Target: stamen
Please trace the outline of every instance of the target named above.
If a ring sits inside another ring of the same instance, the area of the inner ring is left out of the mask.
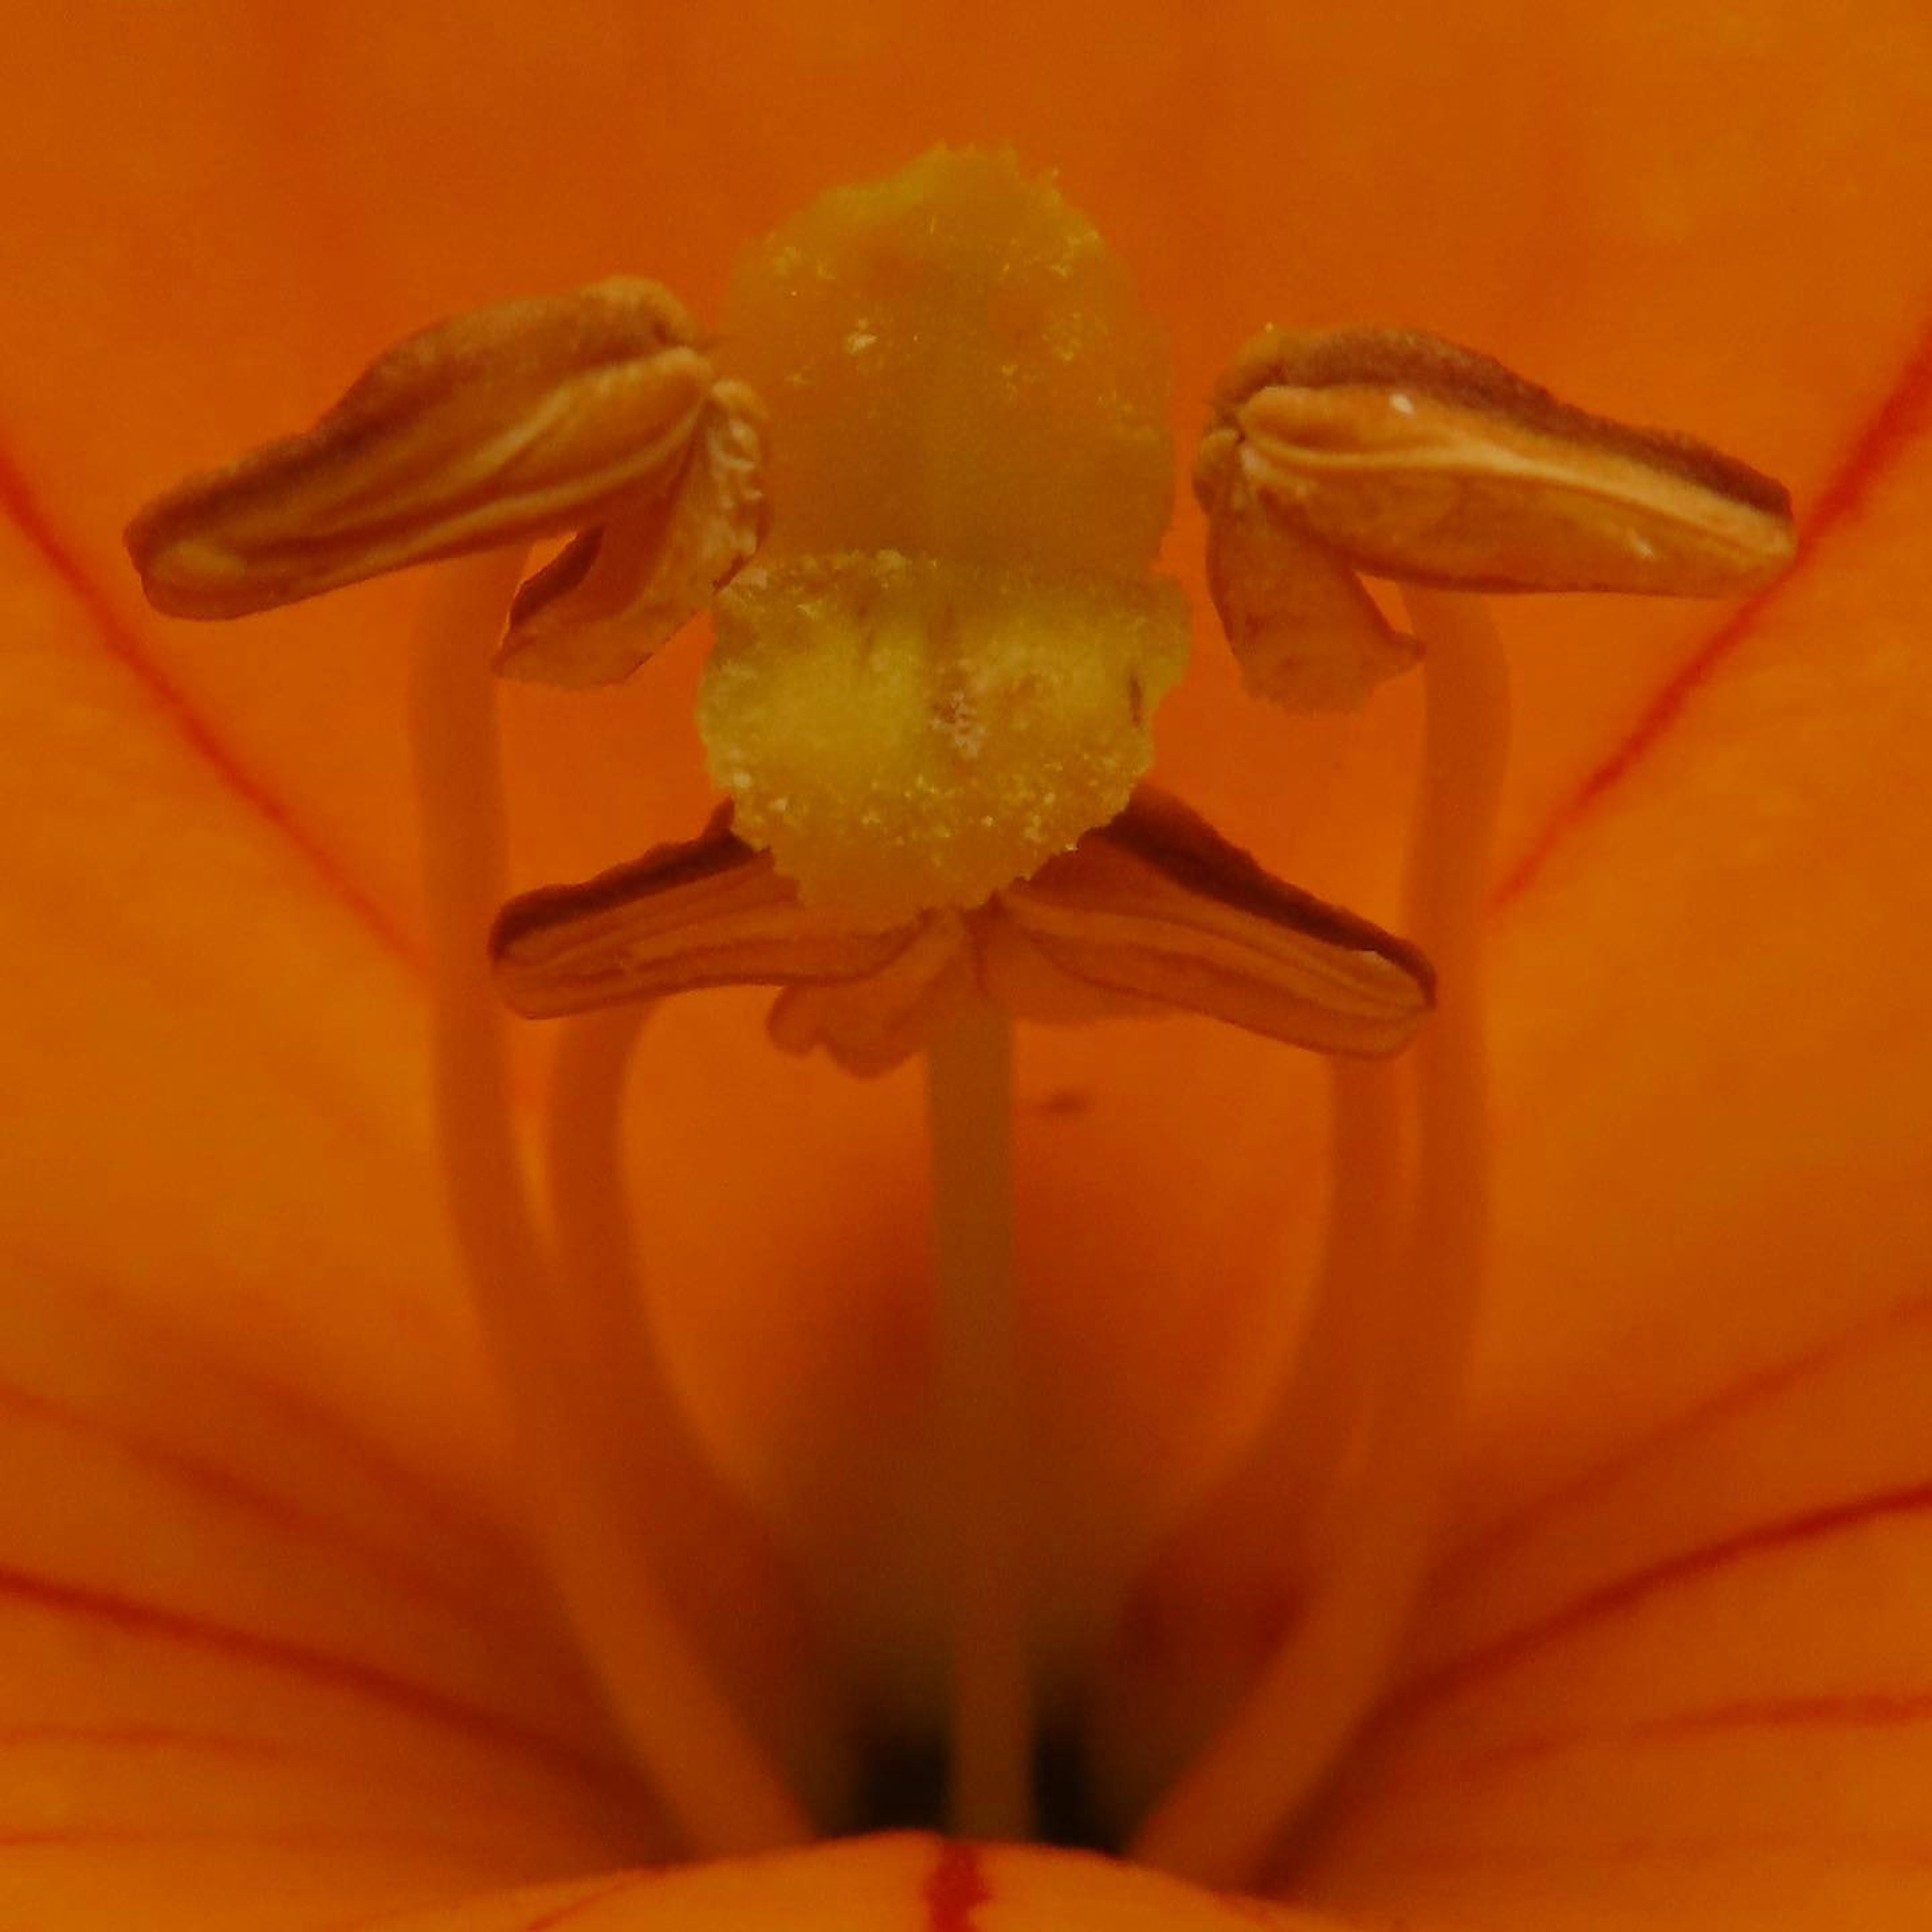
[[[554,1017],[705,986],[844,981],[878,971],[905,951],[920,930],[912,922],[883,930],[856,924],[837,911],[806,909],[766,854],[754,851],[730,832],[729,808],[720,811],[699,839],[662,847],[583,884],[537,889],[506,904],[491,930],[489,946],[500,992],[512,1009],[527,1018]]]
[[[822,1047],[849,1072],[866,1077],[889,1072],[925,1046],[946,1017],[976,998],[972,942],[963,918],[958,911],[947,909],[926,915],[915,940],[888,964],[862,979],[829,985],[794,985],[780,994],[768,1017],[770,1036],[783,1050],[802,1055]]]
[[[1029,1678],[1027,1535],[1015,1259],[1010,1022],[994,1006],[976,1000],[938,1033],[928,1052],[928,1093],[938,1299],[938,1378],[952,1610],[952,1743],[947,1816],[953,1832],[974,1838],[1024,1838],[1032,1822],[1033,1722]]]
[[[1143,1811],[1179,1754],[1197,1752],[1251,1688],[1258,1670],[1280,1640],[1282,1616],[1293,1612],[1357,1527],[1357,1474],[1376,1411],[1394,1324],[1406,1318],[1406,1284],[1396,1263],[1403,1206],[1404,1069],[1400,1062],[1334,1057],[1327,1062],[1328,1120],[1328,1200],[1321,1263],[1292,1361],[1252,1445],[1151,1558],[1126,1609],[1104,1695],[1094,1701],[1091,1756],[1107,1776],[1101,1800],[1110,1816],[1125,1818]]]
[[[697,614],[757,549],[766,518],[762,486],[763,410],[744,383],[716,384],[693,436],[684,471],[669,488],[582,535],[518,591],[496,668],[503,674],[578,689],[621,681]]]
[[[632,1534],[648,1551],[686,1628],[701,1632],[704,1651],[725,1669],[742,1699],[754,1698],[759,1733],[784,1745],[789,1767],[806,1782],[815,1815],[840,1815],[852,1782],[829,1686],[818,1668],[795,1583],[771,1537],[725,1486],[692,1433],[647,1316],[622,1165],[622,1101],[634,1052],[655,1006],[638,1003],[569,1020],[560,1030],[548,1113],[545,1155],[556,1246],[557,1301],[591,1414],[602,1431],[614,1484],[627,1500]]]
[[[1789,563],[1796,544],[1786,492],[1773,480],[1689,436],[1629,426],[1572,406],[1489,358],[1424,334],[1370,328],[1314,333],[1271,328],[1246,346],[1220,386],[1194,470],[1196,490],[1209,516],[1209,587],[1249,689],[1290,708],[1353,709],[1412,655],[1354,578],[1357,570],[1403,584],[1508,591],[1607,590],[1666,596],[1731,596],[1762,586]]]
[[[1415,1046],[1418,1130],[1417,1188],[1406,1247],[1406,1319],[1392,1334],[1349,1515],[1354,1534],[1335,1553],[1296,1627],[1239,1709],[1153,1811],[1134,1846],[1136,1856],[1203,1882],[1233,1886],[1250,1879],[1361,1720],[1382,1686],[1433,1542],[1442,1471],[1457,1415],[1479,1296],[1487,1220],[1488,1150],[1480,973],[1481,922],[1492,830],[1507,752],[1507,668],[1489,616],[1474,600],[1419,590],[1408,594],[1410,614],[1424,645],[1428,724],[1411,855],[1408,924],[1438,969],[1438,1013]]]
[[[486,968],[482,938],[502,892],[503,829],[493,682],[478,672],[477,640],[493,634],[514,586],[518,559],[493,556],[453,570],[432,585],[412,665],[410,728],[424,847],[424,891],[430,936],[432,1052],[438,1143],[453,1224],[528,1487],[530,1531],[616,1714],[694,1851],[720,1854],[803,1842],[811,1828],[802,1808],[714,1684],[674,1619],[610,1465],[553,1305],[553,1282],[530,1210],[513,1125],[497,1005]]]
[[[578,530],[620,506],[661,495],[681,470],[712,379],[682,309],[655,284],[619,278],[567,295],[508,302],[438,323],[390,349],[310,430],[258,448],[218,470],[188,479],[148,506],[128,527],[127,542],[153,604],[172,616],[222,620],[270,608],[413,563]],[[494,623],[470,640],[494,640]]]
[[[1086,836],[1077,849],[998,896],[999,918],[1060,974],[1094,988],[1209,1016],[1286,1042],[1329,1052],[1375,1054],[1396,1052],[1416,1031],[1431,1005],[1433,976],[1421,951],[1358,917],[1276,880],[1177,800],[1143,785],[1125,812]],[[992,946],[988,984],[1023,998],[1011,961]]]
[[[1403,581],[1501,590],[1604,590],[1670,596],[1732,596],[1770,580],[1790,561],[1793,542],[1786,493],[1774,481],[1690,437],[1628,425],[1574,408],[1490,358],[1428,335],[1360,328],[1321,335],[1273,331],[1249,346],[1217,397],[1217,418],[1239,430],[1243,470],[1258,494],[1294,516],[1356,568]]]
[[[793,1052],[823,1047],[851,1072],[876,1075],[922,1048],[962,1004],[982,993],[1012,1014],[1061,1022],[1169,1008],[1199,1013],[1279,1040],[1330,1052],[1380,1055],[1404,1046],[1429,1011],[1432,980],[1428,962],[1416,949],[1357,916],[1275,879],[1178,802],[1142,786],[1125,811],[1029,879],[965,911],[942,907],[879,931],[843,906],[814,906],[732,830],[727,807],[698,840],[661,848],[581,885],[543,888],[510,902],[496,921],[490,944],[500,992],[525,1017],[551,1017],[714,986],[769,985],[784,988],[770,1018],[772,1038]]]
[[[1195,488],[1209,518],[1206,562],[1209,591],[1249,693],[1294,710],[1358,710],[1381,682],[1412,668],[1418,652],[1414,641],[1396,634],[1352,570],[1292,518],[1282,515],[1258,493],[1241,460],[1242,440],[1235,431],[1222,428],[1204,439],[1195,467]]]

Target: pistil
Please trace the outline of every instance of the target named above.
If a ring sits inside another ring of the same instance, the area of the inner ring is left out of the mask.
[[[556,1286],[525,1190],[502,1046],[500,1012],[487,969],[484,938],[503,892],[504,832],[494,682],[477,672],[515,586],[518,558],[500,554],[450,566],[431,584],[412,658],[409,727],[423,844],[424,888],[430,935],[433,1080],[438,1145],[448,1202],[483,1337],[507,1409],[516,1460],[525,1479],[529,1531],[627,1738],[692,1852],[716,1855],[800,1843],[810,1836],[809,1821],[781,1774],[733,1709],[677,1622],[614,1468],[556,1304]]]
[[[950,1739],[946,1819],[952,1831],[970,1838],[1024,1838],[1032,1826],[1033,1716],[1028,1676],[1028,1539],[1023,1504],[1024,1448],[1015,1252],[1011,1022],[991,1004],[975,998],[935,1036],[927,1053],[927,1082],[936,1290],[938,1400],[951,1602]]]

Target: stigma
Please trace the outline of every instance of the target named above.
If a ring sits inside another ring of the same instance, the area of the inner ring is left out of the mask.
[[[770,525],[757,562],[723,595],[698,716],[713,778],[734,801],[738,836],[766,850],[806,902],[886,922],[982,903],[1119,814],[1152,763],[1154,714],[1186,664],[1190,614],[1178,587],[1153,574],[1174,482],[1168,368],[1162,340],[1120,260],[1050,179],[1028,178],[1010,155],[937,150],[881,184],[829,192],[745,251],[724,305],[722,361],[764,399],[771,422]]]

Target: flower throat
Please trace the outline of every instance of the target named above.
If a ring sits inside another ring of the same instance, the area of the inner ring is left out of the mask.
[[[1507,665],[1479,590],[1730,595],[1768,581],[1790,555],[1789,511],[1778,485],[1697,443],[1591,416],[1468,350],[1400,331],[1262,332],[1234,358],[1194,463],[1211,601],[1251,693],[1288,709],[1347,712],[1419,664],[1426,718],[1400,937],[1274,877],[1180,801],[1148,785],[1156,709],[1184,668],[1187,604],[1151,568],[1170,513],[1173,469],[1163,356],[1119,262],[1050,182],[1028,182],[1010,157],[938,151],[882,183],[828,194],[746,254],[715,352],[665,291],[628,278],[458,316],[392,349],[314,428],[176,488],[136,518],[128,541],[153,602],[175,615],[229,618],[434,561],[412,657],[409,730],[422,835],[435,1116],[448,1207],[518,1454],[526,1531],[640,1775],[640,1807],[697,1856],[752,1851],[888,1823],[1104,1845],[1222,1886],[1255,1883],[1382,1691],[1429,1552],[1480,1293],[1489,1198],[1480,968],[1482,915],[1509,728]],[[867,1075],[923,1061],[933,1199],[933,1426],[943,1463],[931,1684],[919,1713],[881,1711],[765,1523],[707,1461],[652,1340],[634,1272],[622,1145],[626,1073],[655,1001],[724,984],[772,988],[771,1040]],[[1013,1180],[1013,1026],[1142,1018],[1186,1012],[1328,1057],[1332,1160],[1324,1254],[1294,1364],[1254,1440],[1124,1593],[1117,1639],[1067,1682],[1042,1684]],[[507,896],[496,673],[584,689],[625,679],[703,610],[716,618],[697,725],[725,805],[707,825],[586,881]],[[1292,1613],[1211,1670],[1180,1669],[1221,1606],[1202,1594],[1261,1526],[1294,1561]],[[505,1006],[558,1028],[536,1196],[505,1061]],[[1363,586],[1364,573],[1402,586],[1406,629]],[[526,576],[530,544],[563,547]]]

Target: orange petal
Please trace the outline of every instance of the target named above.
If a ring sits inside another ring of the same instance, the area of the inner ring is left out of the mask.
[[[1117,32],[1069,10],[970,9],[975,29],[934,56],[936,15],[866,5],[648,15],[596,0],[580,10],[590,32],[532,36],[527,16],[479,9],[453,42],[442,23],[408,8],[376,9],[340,35],[308,16],[210,4],[153,14],[90,4],[16,22],[19,73],[0,134],[22,258],[40,265],[0,308],[0,420],[83,568],[111,585],[125,506],[180,464],[238,443],[425,314],[581,278],[638,253],[640,210],[664,272],[708,291],[747,229],[793,205],[802,183],[890,164],[933,136],[1010,140],[1064,178],[1124,249],[1174,339],[1181,406],[1205,393],[1238,330],[1265,316],[1415,316],[1658,420],[1692,420],[1815,493],[1856,416],[1882,392],[1921,319],[1924,20],[1881,5],[1848,35],[1832,10],[1724,11],[1638,3],[1580,12],[1419,1],[1360,16],[1239,4],[1178,22],[1165,0],[1126,0]],[[1296,1058],[1184,1024],[1154,1030],[1130,1061],[1108,1036],[1041,1033],[1029,1046],[1024,1093],[1044,1426],[1056,1452],[1043,1473],[1056,1607],[1089,1590],[1091,1552],[1137,1534],[1226,1440],[1257,1354],[1276,1335],[1297,1173],[1316,1166]],[[871,1478],[896,1426],[915,1274],[909,1089],[862,1089],[771,1058],[752,1000],[692,1002],[667,1024],[662,1080],[678,1097],[639,1121],[642,1168],[666,1204],[660,1314],[686,1366],[700,1365],[709,1424],[739,1471],[784,1492],[795,1522],[851,1526],[840,1498]],[[296,1117],[226,1020],[176,1047],[183,1006],[124,983],[125,1032],[94,1051],[90,1028],[109,1001],[92,942],[70,970],[100,996],[32,1009],[64,1022],[68,1054],[19,1041],[49,1118],[62,1124],[20,1205],[183,1300],[274,1311],[389,1427],[422,1380],[377,1310],[442,1306],[406,1155],[369,1160],[352,1215],[313,1180],[354,1133],[304,1133],[299,1151],[264,1133],[259,1162],[241,1131]],[[401,776],[393,747],[399,599],[360,592],[357,622],[310,608],[265,620],[280,647],[209,651],[207,639],[147,626],[136,634],[188,708],[286,818],[406,932],[414,916]],[[1241,715],[1210,666],[1164,718],[1163,754],[1197,800],[1333,890],[1372,890],[1402,704],[1346,744],[1274,715]],[[590,715],[531,695],[510,726],[521,801],[520,875],[580,874],[610,848],[610,826],[635,847],[698,808],[704,790],[687,727],[623,698]],[[1702,641],[1705,626],[1664,608],[1527,609],[1512,843],[1522,850]],[[304,917],[236,998],[260,998],[286,1049],[365,1083],[406,1078],[406,1015],[371,1018]],[[1520,1453],[1490,1453],[1485,1480],[1602,1446],[1606,1356],[1525,1346],[1502,1405]],[[1910,1144],[1862,1144],[1798,1252],[1844,1244],[1864,1288],[1901,1224],[1909,1261],[1918,1198]],[[1532,1311],[1579,1258],[1550,1231],[1594,1224],[1622,1173],[1575,1146],[1512,1191],[1541,1226],[1509,1266],[1511,1298]],[[1700,1155],[1636,1168],[1682,1227],[1749,1218],[1699,1184]],[[99,902],[128,960],[166,922],[113,925],[136,866],[72,874]],[[1542,1122],[1574,1123],[1578,1096],[1525,1049],[1511,1079]],[[754,1227],[711,1184],[728,1132],[768,1210]],[[1175,1122],[1240,1120],[1267,1166]],[[225,1124],[210,1166],[185,1126],[201,1102]],[[1623,1287],[1676,1295],[1675,1276],[1605,1268]],[[1678,1096],[1687,1120],[1706,1120],[1714,1090],[1689,1081]],[[864,1198],[868,1266],[853,1267],[851,1202]],[[91,824],[120,826],[125,790],[104,791]],[[1547,1010],[1534,975],[1508,987],[1528,1015]],[[212,343],[229,357],[219,397],[202,380]],[[1915,1057],[1894,1040],[1899,1119]],[[842,1150],[838,1185],[802,1114]],[[1251,184],[1269,182],[1270,219],[1258,226]]]
[[[264,1894],[289,1899],[292,1924],[650,1852],[656,1833],[504,1520],[491,1420],[424,1157],[418,1037],[406,960],[352,889],[286,824],[72,592],[27,572],[11,532],[0,556],[14,590],[3,710],[10,739],[8,888],[0,906],[8,1004],[8,1186],[0,1216],[0,1895],[20,1923],[259,1926]]]
[[[1920,783],[1932,710],[1922,640],[1932,572],[1922,536],[1932,487],[1932,343],[1927,345],[1819,514],[1799,572],[1728,625],[1573,810],[1506,900],[1497,943],[1500,1139],[1496,1282],[1464,1492],[1464,1544],[1424,1612],[1412,1669],[1318,1869],[1321,1894],[1367,1913],[1528,1910],[1552,1928],[1628,1922],[1666,1910],[1688,1923],[1912,1924],[1932,1909],[1922,1793],[1932,1778],[1932,1336],[1922,1286],[1932,1265],[1922,991],[1909,967],[1932,920],[1932,865],[1913,816],[1896,808]],[[1714,977],[1684,970],[1697,957],[1730,962]]]
[[[289,1900],[288,1924],[648,1854],[664,1837],[652,1803],[624,1766],[551,1620],[544,1593],[500,1528],[283,1378],[239,1373],[118,1294],[52,1274],[10,1270],[0,1332],[0,1643],[10,1661],[0,1692],[0,1897],[22,1924],[260,1925],[263,1893]]]
[[[1932,1372],[1932,1305],[1919,1296],[1760,1376],[1737,1379],[1558,1492],[1523,1508],[1462,1552],[1426,1606],[1415,1670],[1358,1765],[1336,1828],[1294,1891],[1361,1915],[1534,1912],[1552,1928],[1636,1922],[1663,1902],[1683,1922],[1802,1927],[1915,1922],[1932,1904],[1922,1795],[1932,1774],[1932,1652],[1924,1608],[1932,1584],[1932,1498],[1924,1391]]]
[[[801,1852],[669,1871],[622,1874],[472,1900],[383,1922],[384,1932],[527,1932],[566,1922],[576,1932],[736,1932],[781,1925],[798,1932],[884,1932],[924,1927],[926,1932],[1138,1932],[1154,1925],[1166,1932],[1322,1931],[1330,1921],[1250,1899],[1222,1897],[1093,1856],[1004,1846],[978,1846],[908,1834],[844,1841]]]
[[[1143,787],[1126,811],[1035,875],[998,896],[999,911],[1059,972],[1101,989],[1211,1017],[1292,1044],[1334,1052],[1389,1053],[1404,1045],[1429,1010],[1433,977],[1420,953],[1366,922],[1276,880],[1178,802]]]

